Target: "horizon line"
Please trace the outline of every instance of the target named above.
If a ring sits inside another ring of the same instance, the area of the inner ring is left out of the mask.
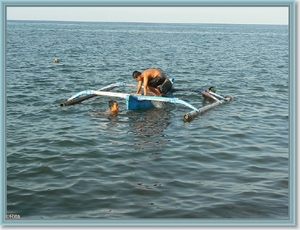
[[[153,22],[125,21],[104,21],[84,20],[65,20],[45,19],[6,19],[6,21],[23,21],[34,22],[32,21],[39,22],[73,22],[92,23],[135,23],[154,24],[214,24],[233,25],[260,25],[289,26],[289,24],[266,23],[249,23],[245,22],[241,23],[227,22]]]

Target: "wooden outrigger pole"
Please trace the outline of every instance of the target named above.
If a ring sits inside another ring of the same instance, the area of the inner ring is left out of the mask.
[[[93,97],[97,96],[97,95],[92,93],[91,94],[92,90],[84,90],[86,91],[82,91],[76,94],[70,98],[65,102],[61,103],[60,106],[67,106],[76,104]],[[98,90],[99,91],[109,91],[117,87],[132,86],[134,85],[123,82],[116,82],[118,83],[111,84]]]
[[[213,103],[205,106],[199,109],[198,111],[194,110],[188,113],[183,116],[183,120],[186,122],[190,121],[194,118],[199,115],[201,115],[207,111],[220,105],[221,104],[228,102],[232,100],[232,96],[227,96],[223,97],[214,93],[214,94],[210,96],[213,96],[214,98],[217,97],[219,98]],[[202,92],[202,94],[204,93],[205,95],[210,93]],[[218,100],[219,99],[221,100]]]

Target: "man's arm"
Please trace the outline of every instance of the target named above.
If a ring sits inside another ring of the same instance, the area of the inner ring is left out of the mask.
[[[139,94],[142,84],[142,81],[139,81],[137,87],[136,94]]]
[[[144,95],[147,95],[148,79],[149,80],[148,76],[146,76],[143,78],[144,86]]]

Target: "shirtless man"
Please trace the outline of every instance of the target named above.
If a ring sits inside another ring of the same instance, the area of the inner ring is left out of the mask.
[[[132,75],[134,79],[139,82],[138,83],[136,93],[138,95],[140,91],[143,84],[144,88],[144,95],[147,95],[147,88],[157,96],[163,96],[169,92],[172,88],[172,84],[170,80],[165,75],[162,70],[155,68],[150,68],[142,72],[136,71],[134,71]]]

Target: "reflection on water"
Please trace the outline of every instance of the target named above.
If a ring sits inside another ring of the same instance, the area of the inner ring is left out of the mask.
[[[130,127],[132,130],[135,136],[144,136],[149,137],[154,135],[163,133],[163,131],[167,128],[170,123],[170,117],[167,111],[163,109],[150,109],[146,110],[138,111],[127,113],[130,114]]]
[[[134,150],[138,152],[143,151],[148,151],[152,154],[156,154],[158,150],[160,150],[164,144],[169,141],[165,132],[170,123],[170,116],[168,111],[164,109],[153,108],[153,109],[142,110],[138,111],[128,111],[129,119],[129,125],[130,133],[134,134],[133,143],[136,147]]]

